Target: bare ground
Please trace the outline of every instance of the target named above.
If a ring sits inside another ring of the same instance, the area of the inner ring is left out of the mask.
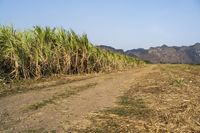
[[[55,85],[60,81],[51,81],[37,84],[33,84],[34,87],[32,89],[19,93],[14,92],[14,94],[7,95],[0,98],[0,131],[3,132],[55,132],[69,132],[70,128],[80,125],[80,128],[84,128],[90,125],[90,121],[85,118],[92,112],[97,112],[108,107],[114,106],[118,96],[122,95],[124,91],[130,87],[129,85],[141,76],[151,71],[153,67],[137,68],[134,70],[122,72],[107,74],[101,74],[88,78],[88,76],[82,77],[81,80],[72,80],[72,83],[67,81],[71,78],[66,79],[66,83],[64,83],[62,78],[62,84]],[[37,89],[38,86],[41,89]]]
[[[118,106],[110,108],[102,112],[96,113],[89,118],[92,122],[91,126],[87,128],[82,130],[74,128],[74,129],[70,131],[78,131],[76,132],[86,133],[90,132],[95,133],[122,133],[126,132],[133,133],[186,133],[200,133],[200,71],[200,66],[194,65],[157,65],[153,70],[146,75],[142,75],[137,81],[133,82],[130,88],[125,92],[123,96],[118,99]]]
[[[81,132],[108,133],[128,132],[132,133],[139,132],[178,132],[200,132],[200,78],[200,66],[182,65],[148,65],[148,66],[127,71],[108,74],[103,74],[79,76],[71,76],[46,82],[34,83],[27,87],[18,87],[18,91],[14,91],[9,89],[5,91],[0,91],[1,95],[0,96],[0,132],[59,132]]]

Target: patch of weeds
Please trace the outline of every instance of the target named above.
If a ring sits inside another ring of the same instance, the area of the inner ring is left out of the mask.
[[[81,91],[88,89],[97,85],[97,83],[91,83],[87,84],[83,86],[74,87],[70,87],[65,90],[66,91],[57,95],[55,95],[50,98],[37,103],[33,104],[29,106],[28,105],[28,110],[36,110],[45,106],[49,104],[55,104],[56,102],[54,101],[59,100],[66,98],[70,97],[68,96],[74,95]]]
[[[150,109],[147,107],[142,99],[130,98],[127,96],[122,96],[120,102],[119,101],[120,106],[107,110],[107,112],[121,116],[130,116],[130,117],[134,116],[140,118],[144,118],[148,117],[151,113],[151,109]]]
[[[49,98],[51,99],[44,100],[40,102],[33,104],[28,107],[29,110],[36,110],[42,107],[47,105],[48,104],[53,104],[54,102],[53,103],[53,98]]]
[[[175,78],[177,79],[172,79],[172,82],[171,80],[170,85],[179,86],[181,86],[185,84],[184,78]]]

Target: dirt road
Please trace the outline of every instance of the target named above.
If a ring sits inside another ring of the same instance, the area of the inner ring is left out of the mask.
[[[12,95],[5,96],[0,98],[0,132],[62,132],[68,132],[71,128],[75,126],[79,128],[84,128],[90,125],[91,123],[87,118],[91,113],[100,111],[106,108],[115,106],[116,101],[118,97],[122,95],[126,90],[138,80],[143,77],[150,72],[154,71],[154,65],[148,67],[138,68],[127,71],[108,74],[101,74],[88,78],[88,76],[83,76],[81,80],[74,80],[71,82],[67,82],[67,78],[64,83],[50,86],[41,83],[37,86],[41,88],[39,89],[35,88],[28,91],[23,92]],[[55,83],[55,81],[52,81],[47,84]]]

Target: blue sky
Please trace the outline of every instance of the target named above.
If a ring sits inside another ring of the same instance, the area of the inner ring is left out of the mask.
[[[118,48],[128,49],[139,48],[147,48],[164,44],[170,45],[191,45],[197,42],[200,42],[200,0],[0,0],[0,25],[6,25],[13,24],[16,28],[21,29],[30,28],[35,25],[63,27],[67,29],[71,28],[80,34],[83,33],[87,33],[92,43],[109,45]]]

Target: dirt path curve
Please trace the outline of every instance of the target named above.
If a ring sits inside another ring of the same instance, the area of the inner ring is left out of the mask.
[[[116,101],[118,97],[132,85],[137,80],[141,77],[155,69],[154,65],[142,68],[137,68],[133,70],[122,72],[107,74],[102,74],[96,77],[91,78],[66,84],[50,87],[44,88],[40,90],[35,91],[31,91],[24,93],[5,97],[0,100],[0,132],[29,132],[33,131],[38,132],[48,131],[67,132],[71,127],[78,126],[81,128],[88,126],[91,122],[85,118],[91,113],[99,111],[106,108],[115,106]],[[65,94],[66,88],[84,88],[84,86],[89,87],[73,95],[72,95],[63,98],[63,94]],[[36,103],[44,103],[44,104],[36,104],[45,106],[35,110],[25,110],[32,105]],[[95,86],[88,86],[91,84],[95,84]],[[44,101],[48,101],[46,104]]]

